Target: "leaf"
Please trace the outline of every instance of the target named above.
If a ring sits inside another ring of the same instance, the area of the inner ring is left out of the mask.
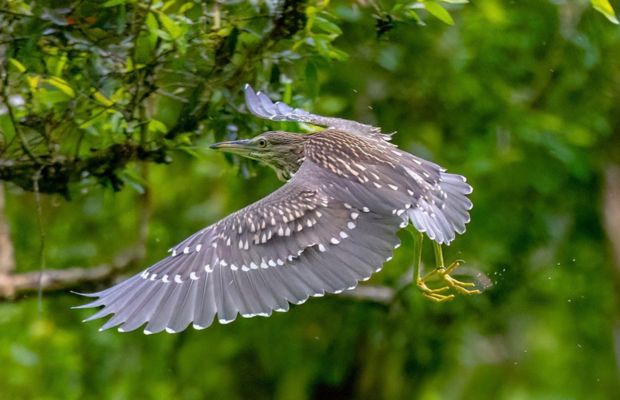
[[[465,4],[469,3],[469,0],[439,0],[442,2],[452,4]]]
[[[53,70],[53,75],[56,76],[60,76],[67,62],[67,55],[68,54],[64,53],[56,60]]]
[[[121,171],[119,175],[123,181],[123,182],[127,184],[137,192],[140,194],[144,194],[145,190],[144,188],[148,186],[148,182],[136,172],[131,170],[125,170]]]
[[[125,4],[126,2],[126,0],[109,0],[102,4],[102,7],[112,7],[118,5]]]
[[[339,61],[346,61],[349,57],[348,53],[332,46],[329,52],[329,56],[333,59]]]
[[[330,34],[333,34],[338,35],[342,34],[342,31],[340,27],[334,23],[322,17],[317,16],[314,20],[314,25],[318,28]]]
[[[615,24],[620,24],[616,16],[615,12],[613,8],[609,2],[609,0],[591,0],[591,5],[592,3],[593,8],[601,13],[611,22]]]
[[[164,28],[170,35],[173,39],[177,39],[182,33],[182,29],[169,17],[163,12],[158,12],[159,19],[161,23]]]
[[[426,10],[431,14],[443,22],[449,25],[454,25],[454,21],[448,11],[441,6],[438,2],[434,1],[428,1],[423,3]]]
[[[75,93],[73,89],[66,81],[61,78],[57,77],[51,77],[44,80],[47,83],[53,86],[59,90],[63,93],[70,97],[75,97]]]
[[[177,14],[182,15],[193,8],[195,4],[191,2],[187,2],[181,6],[177,12]]]
[[[167,128],[165,124],[160,121],[153,119],[151,119],[148,124],[148,130],[152,132],[158,132],[163,133],[167,132]]]
[[[198,159],[204,158],[205,157],[194,149],[196,149],[195,147],[187,146],[180,146],[175,150],[179,150],[182,151],[191,156]]]
[[[41,80],[39,75],[35,75],[31,76],[27,76],[26,79],[30,89],[32,92],[36,92],[38,90],[38,86]]]
[[[125,72],[129,72],[133,71],[134,67],[133,62],[131,58],[132,57],[127,57],[126,61]]]
[[[42,87],[37,93],[37,97],[40,102],[48,106],[51,106],[58,103],[64,103],[68,101],[68,95],[60,90],[48,90]]]
[[[107,107],[114,105],[114,102],[109,99],[99,91],[98,90],[93,93],[93,96],[95,99],[96,100],[102,104]]]
[[[9,58],[9,62],[20,72],[22,73],[26,72],[26,68],[22,63],[17,60],[13,58]]]

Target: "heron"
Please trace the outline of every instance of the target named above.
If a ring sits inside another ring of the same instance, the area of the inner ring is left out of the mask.
[[[285,184],[262,199],[193,234],[169,250],[167,257],[124,281],[104,290],[84,295],[95,299],[77,308],[103,307],[85,321],[111,316],[99,330],[115,327],[121,332],[132,331],[145,325],[144,333],[181,332],[191,325],[196,329],[208,328],[215,320],[222,324],[230,323],[238,317],[270,316],[274,312],[288,311],[290,304],[302,304],[309,298],[351,290],[380,270],[400,244],[397,232],[406,226],[414,232],[415,258],[413,262],[416,285],[427,298],[439,302],[454,299],[454,293],[471,294],[480,293],[473,283],[457,280],[451,275],[461,264],[458,260],[445,267],[442,249],[465,231],[472,203],[468,196],[473,190],[462,175],[449,173],[438,165],[398,148],[380,128],[355,121],[318,115],[272,100],[265,94],[246,84],[244,91],[247,109],[257,117],[273,121],[289,121],[325,127],[321,130],[304,134],[281,131],[269,131],[252,138],[212,144],[209,148],[256,160],[269,166]],[[421,248],[424,234],[433,242],[437,267],[425,275],[421,273],[420,262]],[[441,280],[442,286],[432,289],[427,283],[432,280]]]

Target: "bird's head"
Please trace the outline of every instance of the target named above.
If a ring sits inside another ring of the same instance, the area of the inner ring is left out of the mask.
[[[246,139],[216,143],[211,145],[210,148],[239,155],[248,158],[257,160],[271,167],[276,171],[277,175],[280,180],[287,180],[296,172],[303,161],[304,153],[304,143],[308,136],[304,135],[280,131],[269,131],[250,139]]]

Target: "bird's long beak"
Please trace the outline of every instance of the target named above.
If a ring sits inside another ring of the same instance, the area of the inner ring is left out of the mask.
[[[243,139],[242,140],[230,141],[215,143],[209,146],[212,149],[219,150],[232,153],[243,154],[250,150],[250,139]]]

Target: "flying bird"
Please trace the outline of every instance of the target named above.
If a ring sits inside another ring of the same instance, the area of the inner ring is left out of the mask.
[[[238,317],[270,316],[273,311],[287,311],[290,304],[301,304],[309,298],[352,289],[379,271],[400,243],[396,232],[411,224],[417,233],[415,245],[420,247],[424,233],[433,241],[439,266],[429,274],[415,281],[425,295],[435,301],[450,300],[454,295],[442,294],[451,288],[462,293],[479,293],[472,284],[456,280],[449,275],[460,263],[444,266],[440,245],[448,244],[464,231],[472,204],[468,197],[472,189],[463,176],[449,173],[438,165],[399,149],[379,128],[354,121],[317,115],[277,102],[245,85],[245,97],[248,110],[257,117],[275,121],[293,121],[326,127],[322,131],[306,134],[270,130],[253,138],[212,144],[211,148],[257,160],[271,167],[285,184],[264,198],[195,233],[171,249],[167,257],[121,283],[100,292],[85,295],[96,299],[78,308],[104,307],[85,321],[113,315],[99,330],[117,327],[120,332],[136,330],[146,324],[144,333],[181,332],[191,324],[195,329],[206,329],[216,319],[225,325]],[[442,278],[447,285],[437,289],[430,289],[425,283],[432,278]]]

